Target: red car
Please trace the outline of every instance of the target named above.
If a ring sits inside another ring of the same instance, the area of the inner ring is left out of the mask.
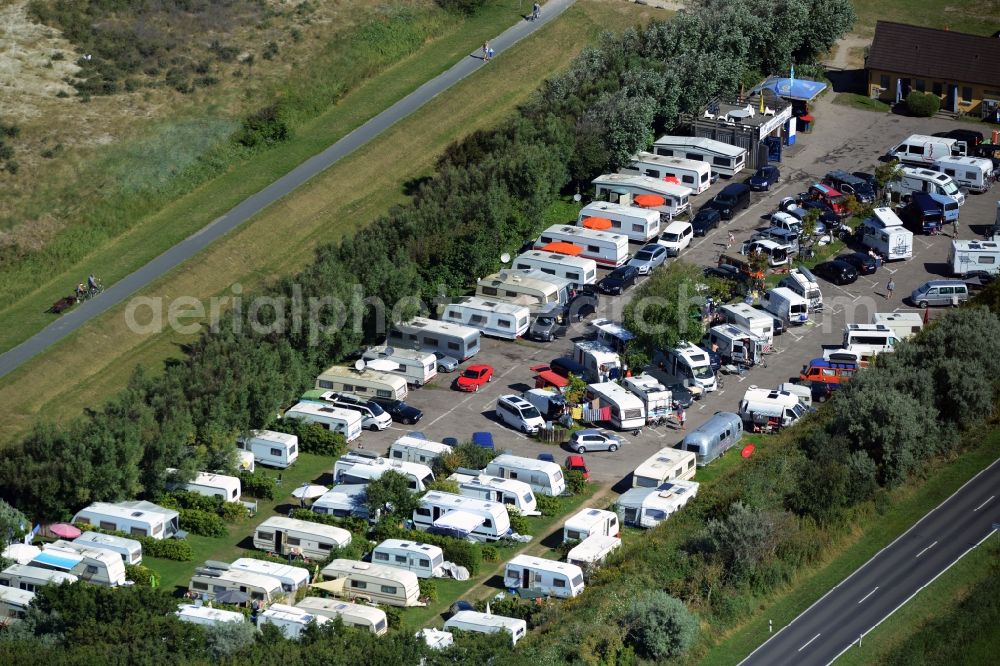
[[[478,391],[481,386],[492,380],[494,370],[492,366],[486,365],[470,365],[462,374],[456,378],[456,387],[458,390],[470,392]]]
[[[568,470],[573,470],[581,472],[584,478],[589,480],[589,470],[582,455],[569,455],[566,459],[564,467]]]

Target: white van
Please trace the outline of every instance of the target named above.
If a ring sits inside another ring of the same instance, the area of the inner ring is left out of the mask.
[[[251,431],[250,436],[237,438],[237,449],[252,453],[255,462],[262,465],[283,469],[288,467],[295,462],[299,454],[298,439],[296,435],[266,430]]]
[[[790,325],[801,325],[809,320],[809,304],[807,300],[787,287],[777,287],[766,292],[761,299],[761,303],[765,311],[769,312]]]
[[[931,168],[950,176],[960,187],[964,187],[975,193],[984,193],[989,189],[992,183],[990,176],[993,170],[993,163],[990,159],[964,156],[962,157],[948,157],[937,159]]]
[[[844,331],[843,344],[844,348],[872,355],[892,351],[897,340],[895,332],[887,326],[879,324],[848,324]]]
[[[563,531],[563,542],[574,541],[581,541],[592,535],[618,536],[621,531],[617,514],[611,511],[592,508],[584,508],[566,520]]]
[[[807,269],[803,267],[796,267],[789,270],[787,275],[779,281],[778,286],[788,288],[800,296],[807,300],[812,311],[820,311],[823,307],[823,299],[821,290],[815,276]]]
[[[906,167],[901,167],[902,177],[899,181],[891,181],[887,188],[902,195],[907,195],[917,192],[935,193],[952,197],[957,201],[960,206],[964,204],[965,198],[952,178],[944,173],[924,168]]]
[[[440,319],[444,322],[466,326],[480,330],[483,335],[512,340],[524,335],[530,324],[531,314],[528,308],[523,305],[496,300],[488,300],[473,296],[467,296],[457,302],[445,306]]]
[[[750,386],[740,403],[738,413],[745,423],[761,425],[767,425],[770,419],[783,428],[792,425],[806,412],[797,396],[790,393],[771,389],[762,389],[755,386]]]
[[[530,250],[516,257],[513,263],[514,270],[526,270],[537,269],[544,273],[571,280],[575,288],[580,289],[586,285],[595,284],[597,279],[597,265],[594,260],[551,252],[545,252],[537,250]]]
[[[501,454],[492,460],[482,472],[506,479],[515,479],[525,482],[537,493],[549,496],[560,496],[566,489],[565,479],[561,468],[557,463],[507,454]]]
[[[374,548],[371,559],[373,563],[394,567],[413,572],[420,578],[445,577],[443,551],[440,547],[404,539],[388,539],[383,541]]]
[[[362,433],[363,416],[358,412],[313,402],[300,402],[287,410],[283,416],[284,419],[298,419],[317,424],[322,426],[328,430],[342,434],[348,442],[355,441]]]
[[[432,466],[437,459],[452,452],[452,447],[445,444],[405,434],[394,441],[389,450],[389,455],[391,459],[423,464]]]
[[[774,337],[774,319],[748,304],[744,303],[722,305],[719,310],[727,322],[745,329],[763,338],[767,345],[772,345]]]
[[[616,268],[626,263],[630,256],[627,236],[621,234],[570,225],[553,225],[543,231],[535,243],[535,249],[544,250],[552,243],[569,243],[581,249],[579,256],[584,258],[591,259],[601,266],[612,268]]]
[[[499,420],[509,427],[516,429],[526,434],[534,434],[540,429],[545,427],[545,422],[541,415],[535,407],[525,399],[513,394],[509,394],[500,397],[496,403],[495,412]]]
[[[612,348],[601,342],[592,340],[583,340],[574,343],[574,349],[573,360],[585,369],[583,380],[590,382],[604,382],[617,377],[620,373],[621,367],[621,360],[618,354]]]
[[[682,342],[672,349],[657,354],[653,362],[661,362],[661,369],[676,380],[698,388],[705,392],[717,391],[718,383],[707,352],[688,342]]]
[[[711,186],[711,170],[708,164],[702,161],[671,157],[648,152],[639,152],[633,156],[631,164],[620,169],[619,173],[642,175],[666,180],[671,177],[677,180],[678,184],[691,188],[695,195],[702,193]]]
[[[610,411],[610,424],[617,430],[632,430],[643,427],[646,423],[646,412],[643,400],[629,390],[612,381],[589,384],[584,395],[587,402],[598,401],[600,407],[608,407]]]
[[[582,593],[584,588],[583,572],[578,566],[521,554],[516,556],[507,563],[504,572],[504,587],[509,589],[528,590],[559,598],[572,598]]]
[[[437,360],[433,353],[425,351],[391,347],[387,345],[380,345],[367,348],[361,358],[370,364],[374,361],[387,361],[394,366],[387,365],[387,372],[400,375],[412,386],[422,386],[434,379],[437,373]]]
[[[350,393],[365,397],[376,397],[385,399],[404,400],[408,393],[408,386],[406,380],[397,375],[369,370],[359,370],[342,366],[332,366],[318,376],[314,388],[319,389],[331,390],[340,393]]]
[[[585,227],[599,224],[595,222],[588,224],[588,220],[595,219],[602,219],[610,222],[609,231],[627,236],[631,242],[644,244],[657,237],[661,227],[660,215],[658,211],[615,203],[596,201],[587,205],[580,211],[577,222],[578,226]]]
[[[682,221],[674,221],[667,226],[657,241],[657,244],[666,247],[668,256],[674,257],[679,255],[681,251],[687,248],[690,244],[693,237],[693,228],[690,222]]]
[[[909,136],[887,152],[888,156],[897,158],[901,163],[920,166],[932,164],[939,159],[958,156],[963,156],[967,154],[967,146],[965,142],[950,138],[915,134]]]
[[[789,260],[790,246],[765,238],[758,238],[745,241],[742,243],[740,253],[747,256],[757,253],[762,253],[767,256],[769,267],[778,267],[787,264]]]
[[[358,412],[362,418],[362,427],[373,432],[384,430],[390,427],[392,423],[391,415],[376,401],[368,398],[359,397],[351,394],[313,389],[305,393],[302,397],[303,401],[317,401],[338,408]]]

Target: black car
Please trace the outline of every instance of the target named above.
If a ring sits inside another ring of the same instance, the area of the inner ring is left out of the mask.
[[[729,295],[731,299],[746,294],[750,287],[751,280],[736,267],[728,264],[724,264],[716,267],[708,267],[704,269],[703,273],[706,278],[717,278],[726,281],[729,285]]]
[[[720,212],[722,219],[727,220],[733,219],[738,212],[749,207],[751,203],[751,190],[746,184],[740,183],[732,183],[723,188],[716,197],[706,204],[703,208],[712,208]]]
[[[935,133],[933,136],[953,139],[964,142],[969,150],[984,142],[984,137],[982,133],[978,131],[969,129],[954,129],[946,132]]]
[[[829,383],[817,381],[809,382],[810,386],[812,402],[819,403],[824,402],[830,398],[836,385]]]
[[[997,277],[996,274],[981,270],[973,270],[964,274],[963,279],[965,283],[970,291],[978,291],[984,288],[992,282]]]
[[[694,403],[694,396],[689,389],[681,383],[677,383],[666,386],[666,389],[671,392],[671,397],[673,404],[687,409]]]
[[[704,236],[710,231],[718,227],[721,221],[721,215],[719,211],[713,208],[702,208],[691,221],[695,237]]]
[[[873,190],[877,190],[877,182],[876,178],[873,174],[866,172],[859,171],[855,171],[850,174],[865,181],[871,186]]]
[[[601,291],[608,294],[621,294],[629,287],[633,286],[640,277],[638,267],[625,265],[615,269],[597,283]]]
[[[820,221],[824,223],[829,228],[838,226],[840,222],[840,216],[835,213],[831,208],[821,201],[806,198],[801,201],[800,206],[808,211],[814,209],[820,211]]]
[[[849,264],[855,268],[859,275],[869,275],[875,273],[878,267],[876,260],[868,254],[859,252],[838,256],[836,260]]]
[[[385,411],[391,416],[394,421],[408,425],[412,425],[417,423],[422,418],[423,414],[421,410],[411,406],[400,400],[375,397],[373,400],[382,406]]]
[[[766,191],[770,190],[771,186],[777,183],[780,177],[780,171],[774,166],[759,167],[756,172],[751,176],[748,182],[751,190],[756,191]]]
[[[852,283],[856,281],[858,277],[858,271],[850,264],[840,260],[833,260],[819,264],[811,271],[815,274],[836,285],[843,285]]]

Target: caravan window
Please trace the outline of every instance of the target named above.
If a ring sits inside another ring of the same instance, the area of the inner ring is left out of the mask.
[[[721,157],[713,157],[713,164],[720,166],[727,166],[727,167],[731,165],[731,161],[729,158]]]
[[[281,450],[278,448],[271,448],[270,451],[270,455],[273,456],[281,456]]]
[[[566,584],[565,580],[556,578],[553,582],[554,587],[559,588],[565,588]]]
[[[487,318],[484,316],[476,314],[470,315],[470,322],[473,324],[486,324]],[[455,316],[454,314],[451,316]]]
[[[381,390],[376,390],[376,396],[382,398],[393,398],[394,396],[391,391]]]
[[[686,159],[698,161],[701,161],[702,157],[700,154],[696,153],[686,153]]]
[[[632,227],[632,231],[634,232],[641,233],[644,231],[643,226],[644,225],[638,224],[633,224]]]
[[[406,564],[407,560],[406,556],[400,555],[395,555],[395,560],[397,563],[401,563]]]
[[[962,102],[969,103],[973,101],[973,95],[972,88],[968,86],[962,86]]]
[[[499,328],[505,328],[509,329],[511,326],[510,321],[506,319],[502,319],[497,322]]]
[[[397,592],[397,587],[392,586],[381,585],[381,591],[386,594],[390,594],[395,595]]]
[[[288,536],[286,538],[286,544],[288,545],[295,546],[300,545],[300,539],[296,537]]]
[[[981,256],[977,259],[979,264],[993,264],[997,261],[995,256]]]
[[[133,527],[130,530],[130,534],[140,536],[149,536],[146,530],[141,528]]]
[[[332,544],[320,542],[318,542],[317,545],[319,550],[332,550]]]
[[[424,508],[418,508],[417,510],[416,508],[416,513],[421,516],[431,517],[431,513],[430,509]]]
[[[361,589],[366,589],[366,583],[363,581],[352,579],[351,582],[351,587]]]
[[[376,551],[373,558],[374,560],[387,561],[389,560],[389,555],[386,553]]]
[[[273,541],[274,536],[273,533],[267,532],[257,532],[257,538],[263,541]]]
[[[457,343],[453,342],[449,342],[447,346],[449,350],[458,351],[460,350],[460,345]]]
[[[497,296],[499,292],[496,288],[490,287],[481,287],[483,294],[493,296]]]
[[[98,522],[101,530],[108,531],[116,531],[118,526],[114,523],[103,521]]]
[[[203,582],[193,581],[191,586],[195,589],[207,591],[208,589],[208,584]]]
[[[688,184],[694,184],[695,182],[693,177],[688,175],[683,175],[682,178],[682,182]]]

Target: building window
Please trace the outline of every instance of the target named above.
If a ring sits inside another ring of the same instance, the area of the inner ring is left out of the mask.
[[[973,100],[973,95],[972,88],[968,86],[962,86],[962,101],[966,103],[971,103]]]
[[[917,91],[921,92],[925,92],[925,81],[921,79],[917,79],[915,82],[915,87]]]
[[[880,77],[879,87],[885,90],[888,90],[890,83],[890,77],[886,74],[882,74]]]
[[[940,97],[943,93],[943,87],[942,83],[938,82],[933,82],[932,87],[932,93]]]

